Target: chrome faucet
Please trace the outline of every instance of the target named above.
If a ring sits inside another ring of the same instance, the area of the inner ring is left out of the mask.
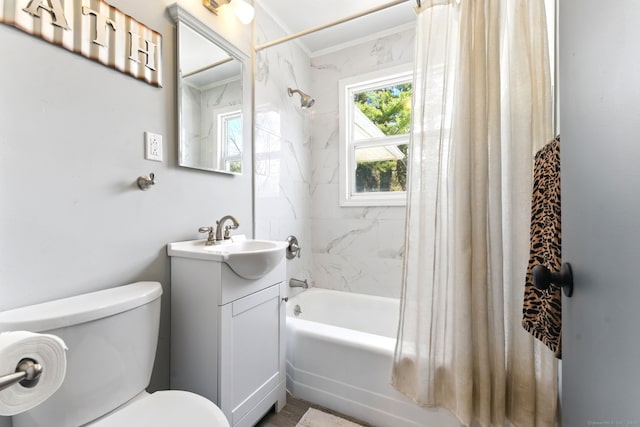
[[[238,221],[234,217],[230,215],[226,215],[216,222],[215,236],[213,226],[205,227],[200,227],[198,232],[204,233],[208,233],[208,238],[205,244],[208,246],[221,243],[224,240],[228,240],[231,238],[230,233],[230,229],[237,229],[239,225]],[[226,226],[224,224],[227,220],[231,220],[234,224]],[[224,227],[224,236],[222,231],[223,225]]]
[[[238,228],[239,224],[237,220],[231,215],[224,215],[220,220],[216,221],[216,226],[215,241],[219,242],[223,240],[227,240],[231,238],[230,234],[230,230],[234,230]],[[225,226],[223,225],[227,220],[232,220],[232,225]],[[222,230],[223,226],[224,226],[224,235],[223,237]]]
[[[295,279],[296,278],[291,278],[289,282],[289,286],[292,287],[300,287],[306,289],[308,288],[308,284],[307,279],[303,280]]]

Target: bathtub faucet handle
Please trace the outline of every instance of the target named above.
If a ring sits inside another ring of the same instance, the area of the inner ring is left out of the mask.
[[[292,259],[296,257],[296,255],[299,259],[301,255],[301,248],[299,244],[298,240],[295,236],[291,235],[287,237],[286,241],[288,245],[286,249],[286,258],[288,259]]]

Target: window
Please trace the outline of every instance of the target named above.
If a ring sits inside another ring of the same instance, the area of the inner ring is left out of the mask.
[[[221,109],[216,112],[217,137],[219,152],[217,157],[220,163],[218,166],[220,169],[234,173],[241,173],[242,159],[242,111],[238,110],[238,106],[233,106],[226,109]]]
[[[412,78],[412,66],[408,65],[346,79],[340,81],[340,162],[341,174],[340,178],[341,206],[381,206],[404,205],[406,201],[407,153],[411,120]]]

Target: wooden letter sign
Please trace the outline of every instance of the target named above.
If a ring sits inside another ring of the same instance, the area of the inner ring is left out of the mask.
[[[0,0],[0,22],[13,26],[27,33],[35,36],[147,82],[155,86],[162,86],[162,36],[114,7],[101,0]]]

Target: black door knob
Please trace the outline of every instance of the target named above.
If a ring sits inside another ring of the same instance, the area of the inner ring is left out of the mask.
[[[552,284],[562,288],[564,293],[567,297],[571,297],[573,292],[573,279],[571,265],[568,263],[563,263],[559,272],[552,272],[546,267],[542,265],[534,266],[532,270],[533,279],[533,283],[535,287],[542,290],[546,290]]]

